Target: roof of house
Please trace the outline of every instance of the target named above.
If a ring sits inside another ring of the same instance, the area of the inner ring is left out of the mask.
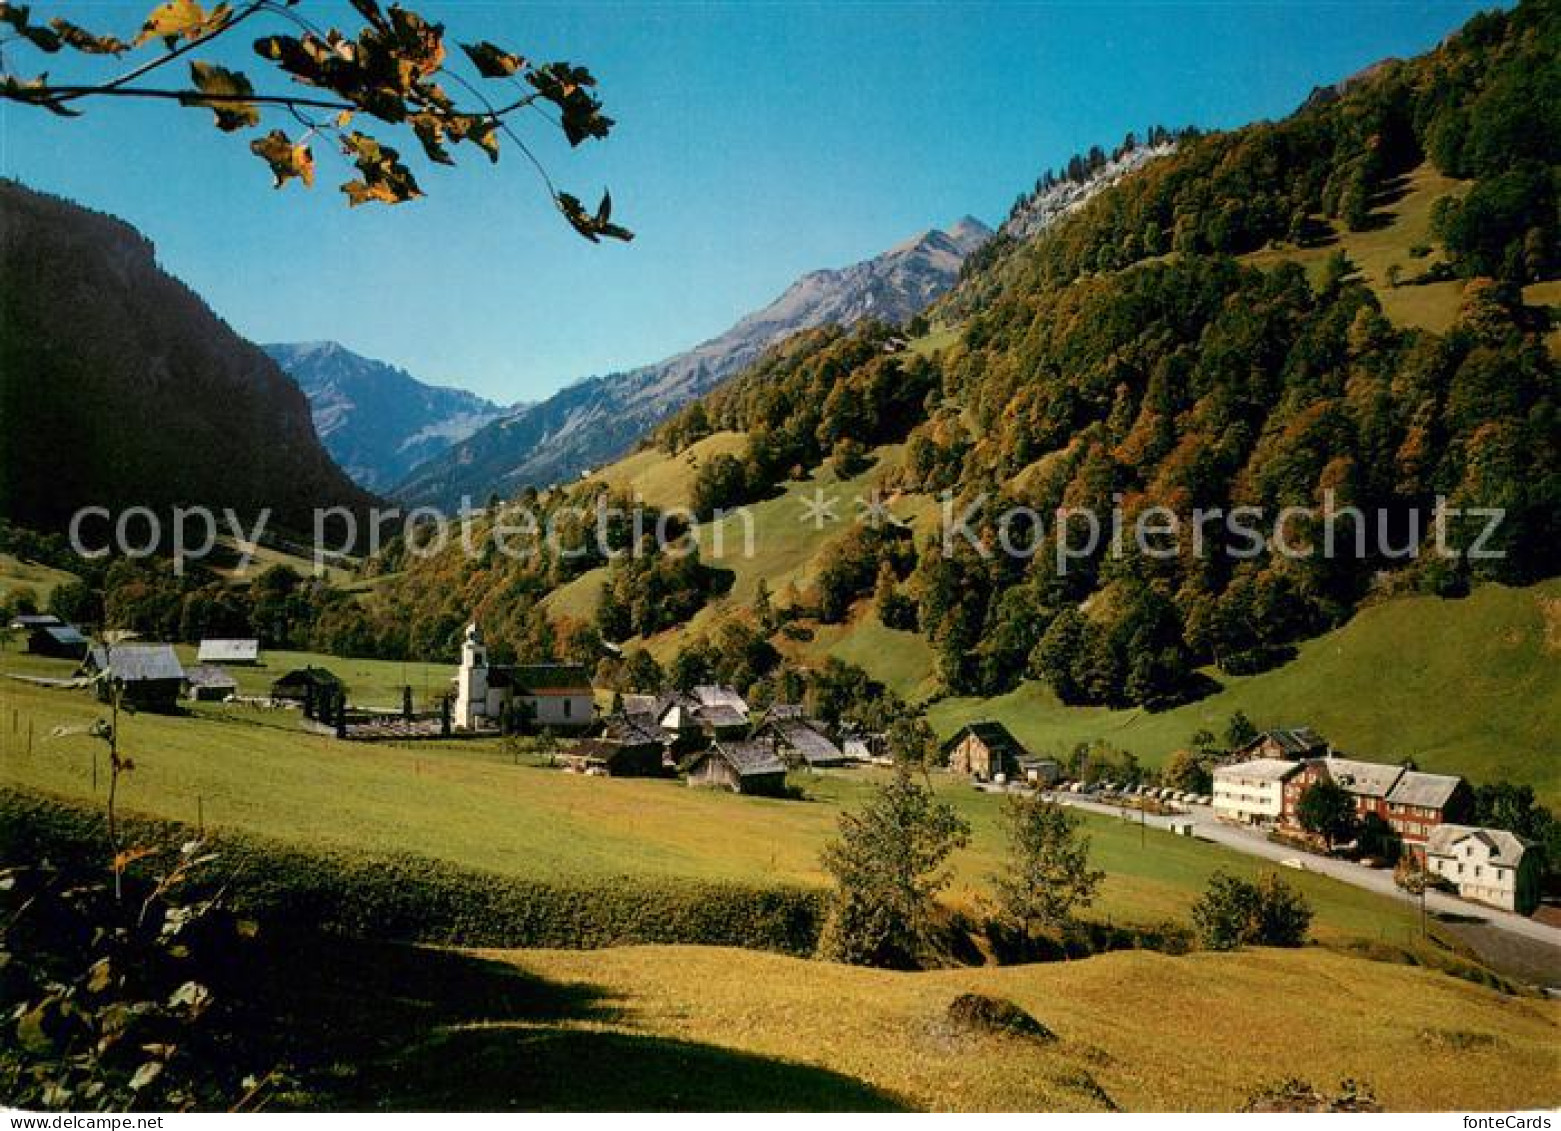
[[[746,717],[749,713],[749,705],[734,688],[722,685],[700,685],[693,688],[693,695],[700,705],[706,708],[717,707],[729,707]]]
[[[178,681],[184,679],[184,671],[172,646],[167,644],[117,644],[110,652],[101,646],[94,646],[90,653],[91,664],[97,671],[109,667],[117,680],[128,683],[148,682],[168,680]]]
[[[213,688],[230,687],[234,688],[238,686],[236,679],[224,669],[218,666],[201,664],[186,668],[184,674],[186,681],[193,686]]]
[[[592,694],[593,688],[589,674],[582,664],[537,663],[531,664],[489,667],[488,678],[490,687],[511,687],[523,694]]]
[[[1434,827],[1429,833],[1426,849],[1428,855],[1453,856],[1458,845],[1471,837],[1477,838],[1490,849],[1490,863],[1517,868],[1531,843],[1507,830],[1493,829],[1447,824]]]
[[[1245,762],[1233,763],[1216,767],[1213,772],[1214,779],[1231,779],[1247,781],[1282,781],[1300,769],[1300,764],[1286,760],[1270,758],[1261,758]]]
[[[766,719],[787,719],[804,718],[805,710],[802,704],[796,703],[772,703],[764,712]]]
[[[1320,760],[1332,779],[1351,793],[1360,796],[1385,798],[1405,772],[1402,766],[1361,761],[1336,757],[1329,757]]]
[[[197,658],[199,662],[230,662],[253,661],[258,658],[260,646],[258,639],[238,639],[206,639],[201,641],[198,649]]]
[[[756,741],[716,742],[698,760],[711,756],[721,757],[741,777],[745,777],[786,773],[786,765],[770,743]]]
[[[746,726],[749,720],[747,713],[723,702],[699,707],[695,712],[695,716],[702,724],[717,728]]]
[[[1014,753],[1016,757],[1029,757],[1029,752],[1007,729],[1003,724],[994,720],[981,720],[966,724],[944,744],[944,749],[950,749],[960,743],[967,735],[975,737],[991,750],[1008,750]]]
[[[59,625],[63,623],[60,618],[51,614],[22,614],[14,617],[10,622],[10,627],[14,629],[33,629]]]
[[[845,756],[840,748],[826,735],[803,718],[777,718],[770,721],[765,728],[777,736],[781,744],[793,751],[809,764],[824,764],[843,760]]]
[[[626,712],[608,716],[603,722],[602,740],[622,745],[660,745],[664,737],[652,716],[645,714],[630,714]]]
[[[34,630],[41,633],[62,646],[83,647],[89,643],[88,638],[76,628],[68,624],[58,624],[42,626]]]
[[[1303,726],[1291,728],[1278,728],[1264,731],[1240,749],[1245,750],[1254,748],[1270,739],[1286,754],[1298,757],[1326,746],[1326,741],[1312,728]]]
[[[1463,782],[1462,777],[1427,773],[1416,771],[1405,771],[1388,794],[1387,799],[1392,804],[1439,810],[1445,808]]]

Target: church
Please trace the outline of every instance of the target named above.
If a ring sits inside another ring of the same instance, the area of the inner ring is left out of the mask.
[[[583,665],[561,664],[490,665],[479,628],[474,623],[465,630],[459,673],[455,678],[456,692],[452,723],[458,729],[467,731],[500,730],[506,718],[516,728],[544,728],[562,731],[587,729],[595,722],[594,689]]]

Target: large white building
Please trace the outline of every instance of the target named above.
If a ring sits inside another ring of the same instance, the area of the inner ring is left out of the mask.
[[[460,730],[498,729],[507,722],[517,729],[542,728],[565,731],[583,729],[594,723],[594,689],[583,666],[570,664],[490,665],[479,628],[474,623],[465,630],[459,671],[455,679],[455,702],[451,723]]]
[[[1527,842],[1509,831],[1447,824],[1431,829],[1426,846],[1427,869],[1431,874],[1441,876],[1455,885],[1461,897],[1499,908],[1527,913],[1538,903],[1539,881],[1537,861]]]
[[[1262,758],[1218,767],[1213,771],[1213,809],[1217,818],[1239,824],[1261,824],[1278,822],[1284,807],[1284,782],[1301,768],[1298,763],[1274,758]]]

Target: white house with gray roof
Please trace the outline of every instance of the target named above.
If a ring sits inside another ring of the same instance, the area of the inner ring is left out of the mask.
[[[1527,914],[1538,904],[1540,881],[1537,853],[1528,841],[1508,831],[1450,824],[1444,824],[1431,830],[1426,846],[1427,869],[1430,873],[1444,878],[1456,887],[1460,897],[1502,909]]]

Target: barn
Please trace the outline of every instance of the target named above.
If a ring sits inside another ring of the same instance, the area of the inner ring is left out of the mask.
[[[988,781],[1000,774],[1011,776],[1018,772],[1021,762],[1031,760],[1030,752],[1000,723],[990,719],[966,724],[942,747],[948,755],[950,768],[957,773]]]
[[[35,655],[66,659],[81,660],[87,651],[90,643],[87,637],[71,624],[58,623],[33,627],[28,633],[28,652]]]
[[[324,693],[330,695],[345,694],[345,686],[342,680],[327,669],[312,666],[290,671],[274,681],[271,687],[271,698],[278,701],[302,703],[321,701]]]
[[[659,730],[640,718],[620,714],[608,717],[604,722],[601,735],[583,740],[565,752],[563,758],[567,768],[584,774],[621,777],[634,776],[643,777],[660,775],[663,771],[664,746]]]
[[[92,647],[88,653],[85,666],[89,673],[110,672],[110,679],[97,685],[99,697],[107,701],[111,687],[120,689],[123,702],[139,709],[173,712],[185,684],[185,673],[172,646],[167,644],[117,644],[110,650],[100,646]]]
[[[686,766],[687,781],[691,787],[718,788],[737,793],[766,796],[783,796],[785,792],[786,765],[771,743],[756,741],[716,742],[695,756]]]

